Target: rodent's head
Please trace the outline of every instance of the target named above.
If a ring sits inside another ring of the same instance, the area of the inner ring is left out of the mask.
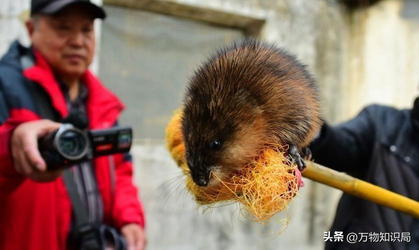
[[[257,156],[262,146],[263,138],[265,134],[265,124],[261,110],[255,110],[248,105],[244,104],[241,106],[231,107],[226,113],[223,106],[212,106],[213,100],[207,99],[207,101],[200,99],[198,105],[185,105],[184,114],[182,120],[182,127],[186,149],[186,159],[193,181],[200,186],[217,183],[217,178],[211,177],[211,171],[219,178],[223,179],[245,166],[247,160]],[[196,104],[196,101],[190,102]]]
[[[243,49],[244,55],[240,57],[235,56],[238,51],[236,47],[221,50],[195,73],[190,82],[184,103],[182,127],[186,149],[186,159],[194,182],[201,186],[206,186],[217,182],[216,178],[210,176],[210,172],[215,173],[219,178],[223,179],[244,167],[249,160],[258,155],[265,141],[267,125],[262,107],[263,100],[259,96],[264,94],[254,87],[260,73],[246,59],[253,60],[245,55],[247,50]]]

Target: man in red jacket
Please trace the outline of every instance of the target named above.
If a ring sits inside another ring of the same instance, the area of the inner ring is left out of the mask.
[[[105,18],[104,10],[87,0],[31,0],[31,19],[26,23],[32,44],[32,48],[25,48],[16,42],[12,44],[8,52],[0,62],[0,249],[47,249],[52,250],[77,248],[77,234],[70,200],[62,176],[62,171],[47,171],[47,167],[38,150],[37,139],[57,129],[61,124],[42,118],[39,104],[34,96],[32,84],[43,91],[57,117],[63,118],[73,111],[85,112],[89,121],[89,129],[108,128],[115,125],[118,117],[123,108],[122,103],[89,72],[88,67],[92,61],[95,49],[94,18]],[[132,165],[129,154],[118,154],[107,157],[98,157],[93,161],[73,166],[72,171],[77,190],[87,210],[89,222],[94,225],[105,224],[113,226],[124,236],[129,249],[143,249],[145,245],[144,216],[137,189],[132,182]]]

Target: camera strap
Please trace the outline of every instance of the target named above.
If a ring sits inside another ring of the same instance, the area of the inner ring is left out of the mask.
[[[82,202],[75,183],[73,174],[70,168],[68,168],[63,171],[63,177],[64,181],[72,206],[76,224],[77,231],[81,239],[81,248],[84,250],[101,250],[101,245],[97,230],[89,222],[86,208]],[[43,118],[49,119],[53,121],[59,121],[60,119],[57,113],[53,109],[51,104],[49,101],[50,98],[40,85],[28,80],[27,86],[30,92],[32,93],[40,115]],[[28,68],[34,65],[34,60],[28,53],[20,57],[21,66],[24,69]]]
[[[83,250],[97,250],[101,249],[101,245],[98,239],[97,231],[89,222],[88,217],[85,206],[82,202],[78,193],[77,189],[71,169],[67,168],[63,173],[63,177],[72,206],[76,224],[77,230],[81,239],[82,244],[81,245]]]

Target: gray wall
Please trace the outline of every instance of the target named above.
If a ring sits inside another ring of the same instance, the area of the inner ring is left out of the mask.
[[[29,41],[24,25],[24,20],[28,17],[29,1],[27,0],[13,0],[15,1],[7,0],[1,0],[0,9],[0,55],[3,55],[7,50],[10,43],[17,39],[28,46]]]
[[[106,10],[109,16],[102,26],[102,50],[99,75],[104,80],[108,87],[112,90],[123,100],[128,107],[121,118],[121,123],[133,125],[135,138],[144,139],[154,139],[163,140],[165,136],[165,128],[172,115],[174,110],[181,106],[183,95],[188,79],[197,67],[213,50],[243,37],[243,32],[237,29],[216,27],[203,23],[147,12],[125,8],[106,6]]]

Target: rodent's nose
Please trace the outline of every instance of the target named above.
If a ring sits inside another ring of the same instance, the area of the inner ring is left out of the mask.
[[[197,174],[192,174],[193,181],[199,186],[206,187],[209,183],[209,173],[195,173]]]

